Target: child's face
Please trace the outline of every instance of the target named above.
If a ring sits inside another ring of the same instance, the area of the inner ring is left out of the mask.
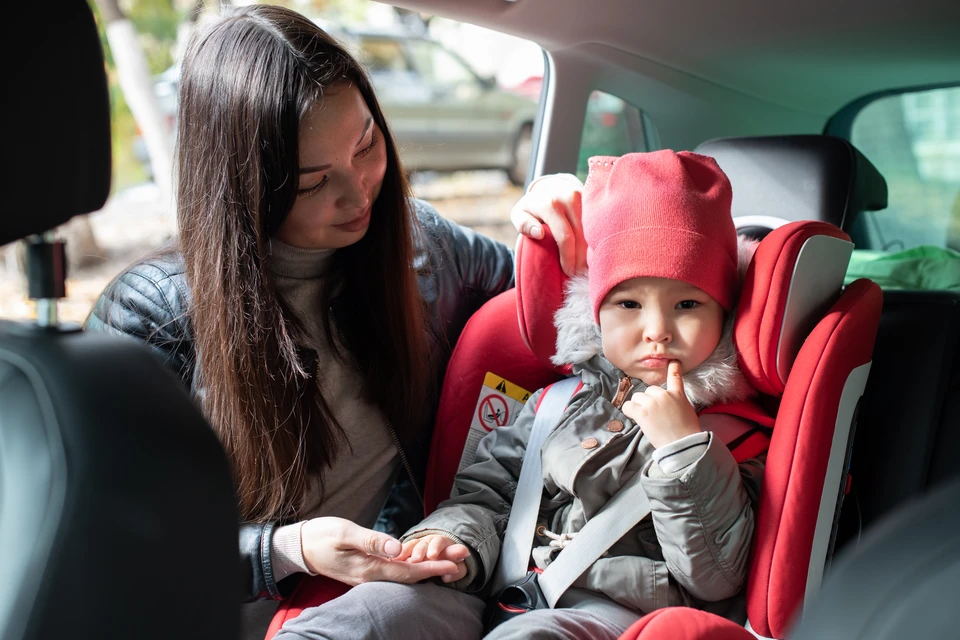
[[[702,290],[679,280],[649,277],[640,277],[623,282],[610,291],[600,306],[599,315],[603,353],[608,360],[627,375],[640,380],[649,385],[662,385],[665,381],[670,360],[678,360],[684,374],[701,364],[712,354],[721,337],[725,312],[719,303]]]

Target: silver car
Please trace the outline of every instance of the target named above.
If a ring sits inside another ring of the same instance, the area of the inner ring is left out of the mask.
[[[480,76],[458,56],[439,43],[427,38],[395,33],[339,30],[322,25],[352,51],[367,69],[398,145],[404,165],[408,171],[448,171],[474,169],[503,169],[514,184],[523,185],[526,176],[531,147],[531,136],[538,103],[529,97],[499,88],[493,80]],[[173,67],[156,78],[154,88],[163,110],[175,126],[179,67]],[[148,166],[144,145],[139,137],[134,143],[136,156]]]

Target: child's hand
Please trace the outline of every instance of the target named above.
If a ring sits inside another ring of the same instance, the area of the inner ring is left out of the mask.
[[[465,561],[470,556],[470,551],[465,545],[457,543],[452,539],[440,534],[433,534],[405,542],[402,546],[402,550],[396,560],[411,563],[442,560],[454,562],[458,571],[454,574],[447,574],[442,577],[443,582],[455,582],[465,577],[467,573]]]
[[[667,389],[656,386],[649,386],[644,393],[636,393],[622,407],[622,412],[638,424],[655,448],[660,448],[670,443],[692,434],[699,433],[701,429],[698,416],[684,393],[681,368],[679,361],[672,361],[668,364]]]

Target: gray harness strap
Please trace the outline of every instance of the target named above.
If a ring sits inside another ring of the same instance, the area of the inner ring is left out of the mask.
[[[548,387],[537,410],[523,462],[507,527],[505,532],[494,583],[494,592],[520,580],[527,574],[543,489],[541,451],[547,437],[557,425],[564,410],[580,381],[578,377],[569,377]],[[551,609],[577,578],[581,575],[617,541],[650,512],[649,502],[639,481],[639,471],[577,534],[537,580]]]
[[[580,382],[579,377],[570,377],[556,383],[547,388],[538,407],[524,457],[507,528],[505,532],[494,583],[495,591],[524,577],[527,572],[543,488],[541,468],[541,450],[547,437],[557,424],[569,400]]]

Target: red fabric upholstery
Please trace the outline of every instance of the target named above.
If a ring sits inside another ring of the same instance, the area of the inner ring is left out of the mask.
[[[350,589],[348,585],[332,579],[320,576],[302,579],[293,594],[281,603],[271,622],[265,636],[265,640],[271,640],[287,620],[297,617],[304,609],[319,605],[342,595]]]
[[[756,640],[754,636],[742,626],[719,616],[701,611],[684,607],[668,607],[645,616],[632,625],[621,635],[619,640]]]
[[[879,287],[869,280],[858,280],[850,285],[808,337],[793,366],[780,407],[768,454],[759,509],[751,569],[748,581],[748,615],[754,630],[765,636],[782,637],[804,596],[813,536],[841,393],[846,380],[852,370],[870,361],[880,317],[882,297]]]
[[[524,345],[517,320],[517,298],[515,289],[501,294],[483,306],[468,322],[453,352],[444,382],[432,442],[425,489],[425,508],[428,513],[433,511],[439,503],[449,497],[451,488],[486,372],[495,373],[526,389],[534,391],[554,382],[560,377],[553,369],[548,367]]]
[[[771,232],[757,247],[741,292],[735,329],[735,339],[740,355],[740,366],[747,378],[758,391],[778,398],[783,393],[784,387],[777,370],[777,353],[791,279],[798,255],[805,242],[814,235],[826,235],[850,241],[849,237],[837,227],[827,223],[803,220],[785,225]]]
[[[563,272],[557,259],[558,251],[557,246],[548,228],[544,227],[545,237],[539,241],[523,238],[517,249],[516,266],[516,311],[519,322],[520,333],[524,343],[545,366],[565,375],[570,375],[570,366],[555,367],[549,359],[555,354],[557,332],[554,323],[554,314],[563,305],[564,288],[568,278]]]

